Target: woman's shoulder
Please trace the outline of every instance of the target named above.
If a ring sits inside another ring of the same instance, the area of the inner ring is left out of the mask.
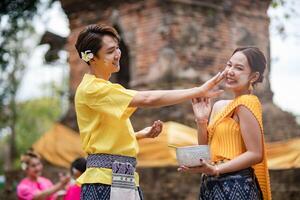
[[[213,106],[213,109],[215,113],[217,113],[222,110],[222,109],[228,105],[233,101],[231,100],[219,100],[215,102]]]
[[[224,110],[225,107],[226,109],[227,105],[228,105],[233,101],[231,100],[219,100],[215,102],[212,108],[210,120],[214,119],[222,110]]]
[[[255,95],[251,94],[245,94],[247,95],[242,95],[236,98],[240,101],[253,102],[255,103],[260,102],[259,98]]]
[[[27,184],[31,182],[26,176],[25,178],[21,179],[18,185],[18,187],[21,187],[25,185],[29,185]]]
[[[262,116],[262,106],[260,102],[260,101],[257,96],[253,95],[243,95],[238,98],[236,106],[237,107],[237,111],[238,115],[242,115],[246,113],[250,112],[259,119],[261,120]]]
[[[247,107],[255,107],[261,109],[261,103],[259,99],[256,95],[248,94],[250,95],[243,95],[237,98],[236,97],[236,101],[237,105],[243,105]]]
[[[31,190],[32,186],[33,186],[33,182],[29,179],[27,178],[28,177],[24,178],[18,183],[17,188],[17,192],[18,194],[21,193]]]
[[[246,94],[248,95],[242,95],[231,100],[220,100],[214,103],[216,104],[213,105],[212,112],[213,114],[219,113],[225,109],[225,108],[230,110],[230,111],[234,109],[241,107],[239,106],[244,106],[251,110],[261,111],[262,110],[260,101],[257,96],[250,94]]]

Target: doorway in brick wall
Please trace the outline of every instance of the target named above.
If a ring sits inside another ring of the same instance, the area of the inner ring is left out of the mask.
[[[130,73],[130,64],[129,49],[124,40],[122,37],[123,34],[122,31],[118,25],[114,25],[113,27],[115,28],[121,37],[121,40],[119,45],[122,55],[120,61],[120,70],[119,72],[112,75],[111,80],[113,82],[118,83],[125,87],[125,88],[129,88],[131,86],[129,85],[131,76]]]

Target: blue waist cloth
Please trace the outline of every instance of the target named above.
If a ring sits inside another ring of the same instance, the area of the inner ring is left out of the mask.
[[[131,157],[119,155],[103,154],[89,154],[87,158],[87,168],[105,168],[112,169],[113,173],[130,174],[134,174],[135,169],[137,162],[135,157]]]

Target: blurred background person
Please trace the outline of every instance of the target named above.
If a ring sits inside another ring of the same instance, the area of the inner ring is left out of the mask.
[[[86,159],[81,157],[76,159],[72,162],[70,169],[72,178],[71,181],[71,182],[67,189],[66,194],[64,197],[64,200],[79,200],[80,198],[81,187],[75,183],[75,181],[86,169]]]
[[[55,193],[60,190],[64,189],[64,188],[71,178],[68,176],[60,176],[60,181],[54,185],[50,180],[46,178],[41,176],[42,175],[43,167],[40,156],[31,149],[29,149],[25,154],[21,156],[21,166],[26,174],[25,178],[21,180],[17,187],[17,195],[18,199],[23,200],[37,200],[42,199],[51,200],[55,199]]]

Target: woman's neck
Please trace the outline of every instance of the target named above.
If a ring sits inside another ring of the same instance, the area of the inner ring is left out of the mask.
[[[251,94],[251,93],[248,89],[246,90],[234,91],[234,94],[235,98],[236,98],[243,95]]]
[[[39,176],[35,176],[27,175],[27,178],[31,180],[32,181],[37,181],[38,177]]]

